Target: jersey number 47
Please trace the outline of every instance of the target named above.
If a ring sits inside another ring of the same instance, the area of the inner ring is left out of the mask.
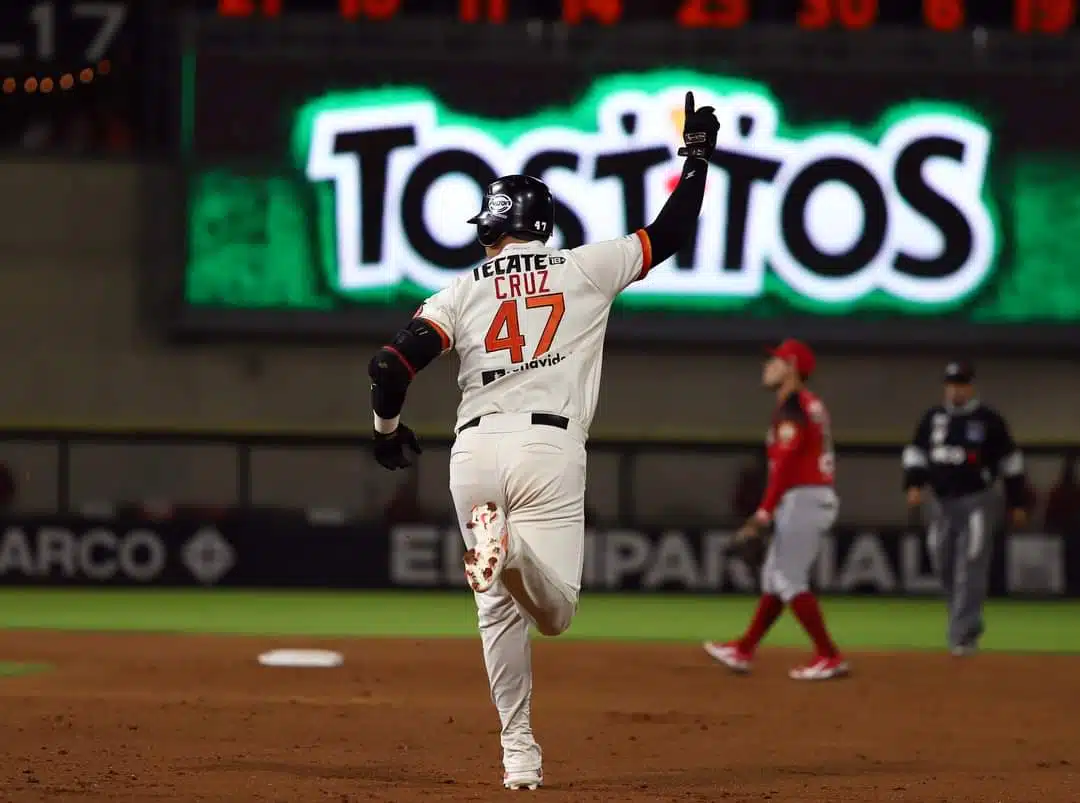
[[[517,364],[525,361],[526,339],[521,330],[521,321],[519,311],[519,301],[523,301],[526,313],[531,310],[547,310],[547,320],[530,359],[536,359],[550,350],[565,312],[565,304],[563,292],[534,296],[503,301],[497,310],[485,337],[485,348],[488,353],[503,351],[509,351],[511,362]]]

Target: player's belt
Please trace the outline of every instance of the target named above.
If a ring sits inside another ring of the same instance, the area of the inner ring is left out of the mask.
[[[983,493],[991,486],[981,486],[983,487],[973,488],[969,487],[960,489],[952,489],[940,491],[934,489],[934,494],[940,499],[948,500],[961,499]]]
[[[547,413],[532,413],[530,422],[534,425],[550,426],[565,430],[569,428],[569,419],[563,416]],[[462,425],[458,430],[458,433],[473,427],[479,426],[482,416],[478,416]]]

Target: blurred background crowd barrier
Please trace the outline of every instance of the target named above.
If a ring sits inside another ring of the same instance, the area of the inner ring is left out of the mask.
[[[166,516],[174,509],[200,510],[210,518],[230,509],[296,510],[316,521],[451,522],[454,514],[447,490],[450,441],[444,434],[424,438],[424,458],[408,472],[387,472],[371,460],[369,437],[353,434],[312,434],[96,430],[0,430],[0,499],[9,513],[102,515],[143,510],[147,516]],[[693,527],[738,524],[754,512],[765,488],[765,461],[760,442],[619,441],[600,438],[590,441],[586,504],[589,523],[602,526]],[[900,487],[898,445],[891,443],[839,444],[837,484],[842,500],[840,522],[848,525],[895,526],[908,523]],[[1077,482],[1075,449],[1050,445],[1030,445],[1025,449],[1031,478],[1030,502],[1037,527],[1059,533],[1080,527],[1080,486]]]
[[[403,476],[381,472],[368,455],[367,355],[434,289],[480,256],[465,220],[494,174],[521,170],[543,174],[560,198],[556,241],[566,245],[618,235],[642,225],[667,197],[684,90],[715,101],[724,127],[698,241],[615,310],[587,477],[591,582],[604,587],[716,589],[753,582],[716,556],[726,530],[752,510],[762,488],[762,443],[772,400],[758,388],[761,346],[788,335],[808,339],[821,353],[815,385],[830,406],[838,443],[841,526],[820,583],[838,590],[927,591],[924,554],[902,506],[899,454],[921,411],[938,399],[943,362],[961,356],[978,362],[982,396],[1006,415],[1028,458],[1033,529],[1001,552],[994,588],[1000,593],[1076,593],[1069,534],[1080,530],[1080,493],[1074,469],[1080,435],[1080,282],[1073,271],[1080,224],[1080,111],[1072,99],[1080,64],[1074,3],[872,2],[649,2],[448,0],[9,2],[0,12],[0,104],[0,294],[11,301],[0,318],[0,499],[10,523],[0,544],[2,582],[277,582],[313,585],[457,583],[446,461],[457,393],[450,359],[419,376],[406,412],[427,440],[421,465]],[[297,577],[244,563],[279,542],[284,556],[301,552],[289,538],[318,537],[331,550]],[[386,577],[334,574],[360,542],[386,549]],[[223,573],[186,571],[194,557],[231,551]]]

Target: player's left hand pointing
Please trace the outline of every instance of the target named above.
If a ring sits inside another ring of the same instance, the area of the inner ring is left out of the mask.
[[[376,461],[387,470],[394,470],[407,468],[413,464],[416,455],[421,454],[422,450],[415,435],[411,429],[400,422],[394,432],[386,434],[374,433],[374,453]]]
[[[715,149],[719,127],[719,122],[716,117],[714,107],[708,106],[695,109],[693,92],[687,91],[685,99],[685,111],[683,133],[684,147],[678,150],[678,156],[692,157],[708,160]]]

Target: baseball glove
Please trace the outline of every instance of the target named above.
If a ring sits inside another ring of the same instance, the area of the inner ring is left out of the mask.
[[[732,540],[725,551],[726,556],[741,559],[752,573],[758,573],[763,566],[769,546],[771,534],[767,532],[759,532],[754,535],[741,530]]]

